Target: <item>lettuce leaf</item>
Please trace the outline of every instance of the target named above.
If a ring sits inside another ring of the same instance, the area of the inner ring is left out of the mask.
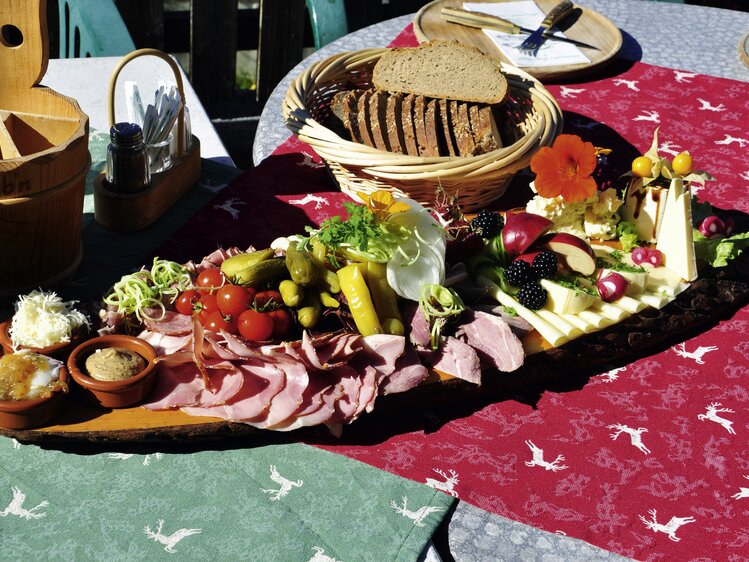
[[[695,252],[697,258],[705,261],[714,267],[723,267],[727,265],[728,261],[737,257],[749,246],[749,232],[740,233],[727,238],[707,238],[700,233],[697,229],[693,229],[693,233]]]

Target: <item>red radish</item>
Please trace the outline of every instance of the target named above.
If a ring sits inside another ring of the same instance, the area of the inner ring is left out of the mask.
[[[635,265],[640,265],[647,262],[648,254],[648,248],[642,247],[638,247],[632,251],[632,260]]]
[[[657,249],[653,248],[648,250],[646,259],[647,263],[648,263],[654,267],[659,267],[663,262],[663,253]]]
[[[653,248],[637,247],[632,253],[632,260],[634,264],[639,266],[644,265],[655,267],[660,266],[663,262],[663,253],[659,250]]]
[[[735,223],[733,219],[729,218],[728,218],[724,220],[725,228],[724,233],[726,237],[730,237],[733,233],[735,229]]]
[[[509,213],[506,215],[505,224],[502,231],[502,239],[505,250],[508,254],[514,256],[522,254],[539,238],[550,229],[553,224],[550,220],[542,216],[525,212],[519,213]]]
[[[718,235],[724,235],[726,231],[726,225],[720,218],[714,215],[712,215],[705,218],[699,226],[699,230],[702,235],[708,238]]]
[[[608,303],[616,301],[626,293],[628,282],[621,274],[611,271],[606,271],[606,274],[602,271],[599,275],[596,284],[597,289],[602,300]]]
[[[565,233],[554,233],[547,236],[542,242],[542,246],[556,253],[560,263],[572,271],[587,276],[591,275],[595,272],[596,266],[596,255],[588,243],[580,238],[571,234]]]

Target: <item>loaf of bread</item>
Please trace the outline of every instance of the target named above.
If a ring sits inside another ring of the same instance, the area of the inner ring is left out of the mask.
[[[392,49],[382,55],[374,67],[372,80],[375,87],[383,91],[409,93],[430,97],[489,104],[503,103],[508,93],[508,83],[496,60],[486,55],[478,49],[452,41],[432,41],[413,48],[400,48]]]

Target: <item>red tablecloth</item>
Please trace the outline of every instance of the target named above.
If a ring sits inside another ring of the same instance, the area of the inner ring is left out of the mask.
[[[577,537],[609,550],[642,560],[746,560],[749,547],[749,342],[744,335],[749,324],[749,307],[707,331],[674,347],[605,373],[586,373],[566,389],[564,380],[473,411],[435,410],[422,417],[397,419],[375,427],[364,418],[346,430],[343,439],[317,441],[322,447],[424,483],[428,477],[447,482],[445,488],[473,505],[537,527]],[[697,194],[719,207],[749,211],[749,158],[749,84],[618,60],[588,81],[549,87],[565,111],[565,131],[614,149],[610,177],[626,170],[633,157],[649,148],[655,126],[660,126],[661,152],[670,155],[689,148],[698,167],[709,171],[717,178]],[[342,197],[310,148],[292,138],[268,159],[230,185],[159,252],[172,259],[198,258],[221,245],[265,245],[276,236],[300,231],[303,226],[341,211]],[[530,175],[520,174],[498,206],[510,208],[527,199]],[[416,43],[408,29],[395,42],[400,45]]]

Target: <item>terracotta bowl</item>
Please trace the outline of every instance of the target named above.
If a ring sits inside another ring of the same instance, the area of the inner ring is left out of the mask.
[[[19,346],[19,349],[27,349],[34,352],[60,360],[64,362],[67,358],[72,350],[86,338],[82,335],[74,335],[69,342],[65,342],[45,347],[39,348],[28,346]],[[13,346],[9,334],[11,319],[9,319],[4,322],[0,323],[0,343],[5,353],[10,354],[14,352]]]
[[[16,401],[0,401],[0,427],[11,429],[26,429],[43,426],[57,415],[61,410],[67,390],[57,390],[48,397]],[[62,365],[59,372],[60,379],[68,385],[69,381],[68,370]]]
[[[147,342],[135,337],[123,335],[108,335],[94,338],[84,342],[77,346],[68,357],[67,366],[71,375],[82,391],[86,399],[105,408],[124,408],[135,404],[143,400],[150,392],[156,380],[155,361],[157,353],[153,346]],[[145,359],[146,367],[139,373],[127,379],[120,381],[102,381],[89,377],[85,372],[84,367],[87,357],[98,349],[104,349],[110,347],[119,347],[135,352]]]

